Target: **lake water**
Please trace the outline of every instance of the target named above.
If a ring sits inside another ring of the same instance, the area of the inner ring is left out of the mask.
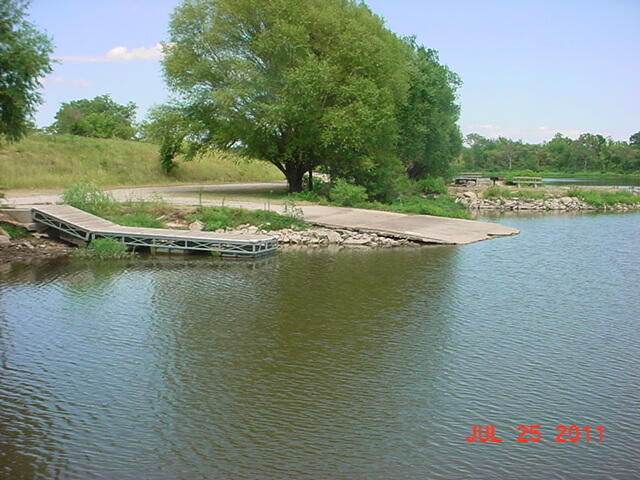
[[[600,178],[555,178],[547,177],[543,178],[544,186],[553,187],[570,187],[572,186],[588,188],[620,188],[624,189],[635,188],[640,188],[640,177],[636,176],[628,176],[624,177]]]
[[[522,229],[521,235],[459,247],[444,246],[402,250],[285,252],[256,262],[174,257],[94,264],[60,261],[28,266],[8,265],[0,275],[0,477],[11,479],[489,479],[624,479],[637,478],[640,422],[640,213],[561,216],[503,217],[500,222]],[[502,443],[466,442],[473,425],[494,425]],[[588,444],[584,429],[578,442],[556,443],[557,425],[592,427]],[[540,442],[517,443],[519,425],[540,425]],[[595,429],[603,426],[603,442]]]

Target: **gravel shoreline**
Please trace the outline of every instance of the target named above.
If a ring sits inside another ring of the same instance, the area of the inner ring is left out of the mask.
[[[578,198],[566,196],[558,197],[552,197],[541,199],[536,199],[512,197],[485,198],[473,191],[467,191],[456,194],[456,201],[463,204],[470,210],[487,210],[516,211],[520,210],[539,211],[607,211],[623,212],[636,210],[640,209],[640,195],[638,198],[638,202],[634,204],[617,204],[600,208],[589,204]]]

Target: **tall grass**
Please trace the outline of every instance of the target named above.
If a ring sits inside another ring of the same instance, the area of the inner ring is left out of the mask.
[[[63,192],[62,197],[64,203],[109,220],[120,225],[137,227],[156,228],[161,228],[165,226],[164,222],[157,218],[163,215],[170,207],[160,198],[152,200],[131,200],[120,203],[116,202],[113,196],[91,183],[78,183],[71,186]]]
[[[267,230],[278,230],[288,228],[304,229],[308,228],[308,224],[298,218],[286,215],[282,215],[275,212],[263,210],[250,211],[242,209],[226,207],[200,207],[196,213],[186,216],[191,221],[200,220],[204,225],[204,230],[211,231],[227,228],[232,228],[246,224],[255,226]]]
[[[113,139],[98,139],[67,135],[51,135],[33,134],[15,144],[0,146],[0,182],[3,189],[29,189],[60,188],[79,182],[90,182],[102,186],[115,186],[184,183],[215,183],[283,180],[282,174],[274,167],[266,162],[258,161],[246,161],[228,153],[214,152],[201,159],[185,162],[178,161],[179,167],[170,175],[166,175],[160,167],[157,145],[142,142]]]
[[[604,192],[593,190],[587,190],[575,187],[574,187],[569,190],[567,196],[574,197],[581,199],[586,203],[601,208],[608,206],[612,206],[616,204],[640,204],[640,196],[628,191]]]
[[[382,209],[401,213],[420,214],[447,217],[466,219],[470,219],[471,216],[464,205],[460,203],[456,203],[454,199],[447,195],[441,195],[437,196],[428,197],[416,196],[397,200],[390,205],[381,205]]]
[[[488,199],[493,198],[511,198],[534,199],[543,199],[549,196],[549,193],[542,189],[524,189],[512,190],[506,187],[496,186],[491,186],[484,191],[482,195],[483,197]]]
[[[80,258],[97,260],[120,259],[131,257],[135,253],[129,252],[126,245],[110,238],[104,238],[91,241],[88,245],[79,248],[73,251],[71,255],[76,258]]]

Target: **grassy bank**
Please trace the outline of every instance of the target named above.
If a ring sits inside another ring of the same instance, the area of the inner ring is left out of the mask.
[[[640,196],[626,191],[621,191],[609,192],[605,191],[589,190],[578,188],[571,188],[566,195],[578,198],[588,204],[601,208],[612,206],[618,204],[630,205],[640,203]]]
[[[66,135],[46,135],[34,134],[15,144],[0,146],[0,189],[22,189],[63,188],[76,182],[90,182],[103,186],[120,186],[183,183],[206,183],[251,182],[282,180],[282,175],[276,168],[265,162],[241,160],[230,155],[219,153],[189,162],[179,162],[179,167],[170,175],[164,174],[159,165],[157,146],[149,143],[111,139],[98,139]]]

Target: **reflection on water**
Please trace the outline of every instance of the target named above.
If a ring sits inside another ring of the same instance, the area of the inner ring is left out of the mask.
[[[640,265],[637,255],[640,214],[561,217],[506,217],[500,221],[523,230],[519,236],[464,246],[382,251],[288,252],[253,263],[170,257],[98,264],[61,261],[31,266],[14,266],[0,278],[0,474],[10,478],[266,478],[375,478],[509,478],[514,471],[524,478],[629,478],[634,470],[639,365],[638,326]],[[605,426],[605,443],[559,444],[554,442],[556,424]],[[468,444],[464,439],[474,424],[495,424],[503,444]],[[543,441],[537,444],[516,444],[519,424],[542,424]]]

